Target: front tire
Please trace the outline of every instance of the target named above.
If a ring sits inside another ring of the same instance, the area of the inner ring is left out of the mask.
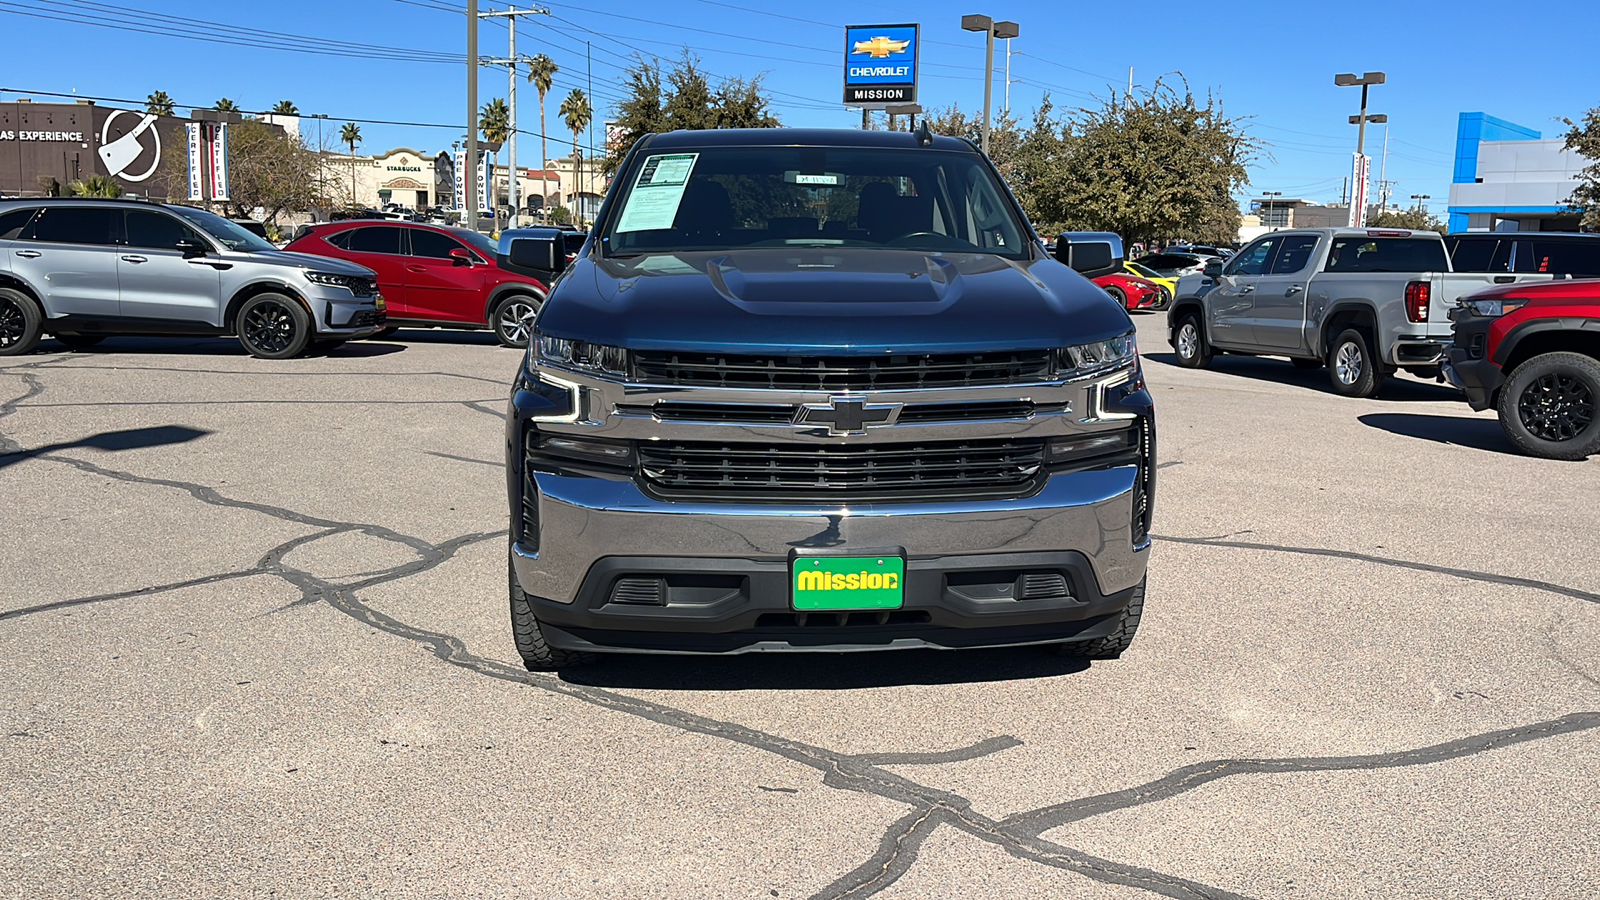
[[[19,356],[32,352],[41,340],[42,316],[39,308],[30,297],[14,289],[0,287],[0,356]]]
[[[1197,369],[1210,367],[1213,356],[1213,352],[1206,340],[1199,316],[1194,313],[1187,313],[1179,321],[1172,337],[1172,343],[1179,366]]]
[[[1102,289],[1124,309],[1129,309],[1126,292],[1115,286],[1107,286]]]
[[[538,310],[540,302],[536,297],[526,294],[514,294],[503,299],[495,307],[491,317],[491,324],[499,341],[505,346],[520,349],[527,346],[533,318]]]
[[[1330,381],[1334,391],[1342,395],[1357,398],[1370,398],[1377,394],[1386,376],[1379,368],[1370,340],[1364,330],[1349,328],[1339,334],[1332,345],[1328,359]]]
[[[547,642],[527,596],[520,587],[514,567],[508,558],[508,565],[510,609],[514,642],[526,668],[531,671],[544,671],[586,665],[594,661],[594,654],[577,651],[570,651],[550,646]]]
[[[1557,352],[1535,356],[1518,366],[1500,393],[1497,410],[1503,431],[1518,449],[1531,456],[1557,460],[1580,461],[1600,450],[1600,361],[1575,353]]]
[[[1091,659],[1116,659],[1132,645],[1141,619],[1146,582],[1142,579],[1135,589],[1128,605],[1122,613],[1117,628],[1110,634],[1101,638],[1085,641],[1074,641],[1056,645],[1052,648],[1057,655]]]
[[[277,360],[292,358],[305,350],[312,339],[310,315],[293,299],[282,294],[266,293],[249,299],[240,309],[237,315],[237,331],[240,342],[249,353],[257,358]]]

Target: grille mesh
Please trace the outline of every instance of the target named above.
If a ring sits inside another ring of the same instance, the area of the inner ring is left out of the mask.
[[[1051,353],[1047,351],[912,355],[873,357],[798,357],[675,353],[639,351],[634,354],[635,375],[643,382],[653,384],[744,388],[841,391],[934,388],[1019,383],[1046,380],[1051,376]]]
[[[856,447],[828,445],[686,442],[646,443],[639,447],[642,474],[647,483],[664,494],[718,498],[858,500],[912,496],[929,499],[958,495],[1010,496],[1031,488],[1040,474],[1044,453],[1042,440],[1005,440],[899,443]]]

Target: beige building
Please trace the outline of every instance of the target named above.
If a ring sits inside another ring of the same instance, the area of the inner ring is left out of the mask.
[[[381,154],[370,156],[329,153],[323,154],[323,171],[334,196],[350,198],[352,206],[379,209],[390,203],[417,210],[440,205],[449,205],[452,197],[452,164],[447,153],[429,154],[406,148],[397,148]]]

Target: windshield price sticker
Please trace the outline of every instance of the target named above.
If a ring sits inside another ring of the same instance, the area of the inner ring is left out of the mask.
[[[696,153],[649,156],[644,162],[623,210],[616,231],[623,232],[669,229],[673,226],[682,198],[698,157]]]

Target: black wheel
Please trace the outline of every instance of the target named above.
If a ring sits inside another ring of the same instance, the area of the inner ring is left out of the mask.
[[[251,355],[265,359],[287,359],[298,355],[304,351],[312,339],[310,315],[295,300],[284,295],[269,293],[250,298],[239,310],[237,320],[237,331],[240,342]]]
[[[1103,288],[1108,295],[1121,306],[1125,309],[1127,308],[1127,298],[1125,292],[1116,286],[1107,286]]]
[[[1349,397],[1368,398],[1377,394],[1387,375],[1380,367],[1372,348],[1371,341],[1363,329],[1349,328],[1340,333],[1333,342],[1328,357],[1328,366],[1332,387],[1338,393]]]
[[[526,294],[513,294],[501,300],[495,307],[491,315],[491,324],[499,341],[507,347],[526,348],[532,327],[532,321],[539,308],[540,301],[537,297]]]
[[[1159,285],[1159,296],[1151,308],[1155,310],[1164,310],[1169,306],[1173,296],[1172,291],[1163,285]]]
[[[546,641],[540,624],[533,612],[531,604],[518,582],[514,568],[508,559],[509,591],[511,618],[514,641],[527,669],[534,671],[558,669],[590,664],[595,660],[595,654],[565,650],[550,646]]]
[[[1195,313],[1186,313],[1178,322],[1172,336],[1172,342],[1179,365],[1189,368],[1205,368],[1210,365],[1213,357],[1213,351],[1206,340],[1199,316]]]
[[[1302,358],[1291,358],[1291,362],[1295,368],[1303,370],[1314,370],[1323,368],[1324,364],[1321,360]]]
[[[1134,639],[1140,622],[1145,591],[1145,580],[1141,581],[1135,589],[1128,605],[1121,615],[1117,628],[1106,637],[1085,641],[1075,641],[1056,645],[1052,648],[1057,655],[1094,659],[1116,659],[1130,647]]]
[[[56,341],[70,348],[76,349],[93,347],[103,341],[105,336],[101,335],[70,333],[58,333],[53,336]]]
[[[1502,427],[1508,438],[1523,452],[1536,457],[1576,461],[1600,451],[1600,376],[1600,360],[1574,353],[1558,352],[1535,356],[1515,368],[1500,394],[1497,409]]]
[[[28,354],[37,346],[41,338],[41,312],[38,306],[30,297],[14,289],[0,288],[0,356],[12,356]]]

